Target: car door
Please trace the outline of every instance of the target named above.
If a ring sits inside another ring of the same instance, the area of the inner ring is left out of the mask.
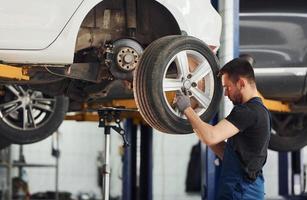
[[[37,50],[46,48],[54,41],[61,32],[67,23],[84,0],[28,0],[24,1],[16,0],[0,0],[0,49],[10,49]]]

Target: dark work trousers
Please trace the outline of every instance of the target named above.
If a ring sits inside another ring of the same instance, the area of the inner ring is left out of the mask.
[[[219,185],[218,192],[216,196],[216,200],[264,200],[264,180],[262,174],[258,176],[255,181],[251,181],[247,179],[244,175],[244,171],[237,155],[234,151],[230,142],[228,142],[225,149],[223,159],[223,164],[221,174],[219,181]]]

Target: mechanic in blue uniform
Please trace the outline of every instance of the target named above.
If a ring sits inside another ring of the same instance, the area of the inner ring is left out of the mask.
[[[229,62],[220,70],[219,74],[222,78],[223,87],[225,91],[225,95],[233,102],[234,106],[230,114],[214,126],[204,122],[198,116],[191,107],[190,98],[182,93],[177,93],[176,100],[176,104],[179,110],[184,113],[191,124],[194,131],[202,142],[208,145],[222,161],[222,167],[218,191],[216,195],[216,199],[233,199],[260,200],[264,199],[264,179],[262,173],[262,168],[266,162],[267,152],[270,136],[271,122],[270,113],[263,104],[257,90],[255,80],[254,72],[251,64],[247,59],[241,58],[236,58]]]

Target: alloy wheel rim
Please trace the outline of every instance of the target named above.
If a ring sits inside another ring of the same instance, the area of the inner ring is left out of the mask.
[[[3,98],[5,98],[0,105],[0,114],[3,121],[9,126],[15,129],[26,131],[30,130],[34,130],[39,128],[43,126],[51,117],[54,112],[56,104],[56,97],[48,97],[41,92],[32,90],[22,86],[18,85],[5,85],[4,88],[5,93]]]
[[[162,85],[163,89],[164,98],[170,111],[178,117],[185,119],[187,118],[176,108],[174,103],[175,93],[184,89],[188,91],[188,94],[190,98],[193,110],[200,116],[207,110],[212,100],[214,91],[214,79],[213,72],[207,59],[203,55],[196,51],[192,50],[179,51],[175,56],[174,55],[167,65],[164,72]],[[175,68],[176,73],[172,73],[171,70]]]

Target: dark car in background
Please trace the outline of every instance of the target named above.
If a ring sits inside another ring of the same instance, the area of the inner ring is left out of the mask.
[[[270,149],[281,151],[290,151],[297,150],[303,147],[307,144],[307,98],[306,99],[307,90],[306,80],[307,64],[307,2],[302,0],[285,1],[275,0],[240,0],[240,54],[250,54],[254,58],[256,62],[254,66],[257,84],[259,91],[266,99],[277,100],[290,106],[290,111],[286,112],[277,112],[272,111],[272,122],[273,129],[270,144]]]

